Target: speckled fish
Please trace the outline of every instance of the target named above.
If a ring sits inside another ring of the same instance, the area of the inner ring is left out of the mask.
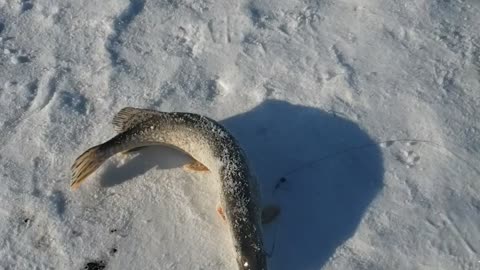
[[[75,190],[92,173],[104,162],[115,154],[150,145],[167,145],[178,149],[190,155],[194,161],[185,167],[195,171],[211,171],[213,176],[219,179],[220,193],[220,200],[217,210],[220,215],[228,226],[232,236],[238,265],[241,270],[267,270],[266,256],[262,238],[262,218],[270,220],[278,214],[278,207],[267,207],[262,214],[260,207],[260,200],[257,180],[250,169],[245,155],[235,139],[225,128],[215,121],[204,116],[190,113],[165,112],[127,107],[123,109],[114,117],[113,122],[119,134],[106,142],[89,149],[77,158],[72,167],[72,179],[71,188]]]

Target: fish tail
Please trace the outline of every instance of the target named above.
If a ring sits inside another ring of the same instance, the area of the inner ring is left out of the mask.
[[[91,148],[86,151],[77,158],[72,166],[72,176],[71,189],[76,190],[85,179],[105,162],[108,157],[101,151],[100,146],[102,145],[98,145]]]

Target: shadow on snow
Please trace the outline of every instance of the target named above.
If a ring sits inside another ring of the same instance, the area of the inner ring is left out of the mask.
[[[337,248],[353,235],[367,208],[382,187],[384,172],[381,151],[372,139],[353,122],[314,108],[291,104],[283,101],[268,100],[248,112],[220,121],[237,138],[247,155],[261,185],[264,203],[278,203],[283,211],[277,221],[265,227],[266,249],[270,249],[274,240],[276,248],[269,263],[271,269],[279,270],[304,269],[320,269],[334,253]],[[121,167],[105,169],[102,179],[102,186],[111,186],[120,184],[155,167],[165,169],[181,166],[190,160],[187,156],[166,147],[159,146],[145,149]],[[358,148],[361,144],[371,146]],[[284,182],[279,181],[284,176]]]

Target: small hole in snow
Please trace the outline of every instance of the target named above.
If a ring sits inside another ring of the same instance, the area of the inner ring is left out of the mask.
[[[85,265],[84,269],[89,270],[102,270],[106,268],[106,263],[102,260],[98,261],[95,261],[89,262]]]

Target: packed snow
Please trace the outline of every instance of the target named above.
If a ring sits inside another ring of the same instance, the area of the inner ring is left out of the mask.
[[[0,0],[0,269],[237,269],[229,232],[214,210],[220,194],[208,173],[192,173],[181,169],[191,159],[178,151],[161,146],[110,159],[75,192],[70,191],[71,163],[85,150],[116,135],[111,122],[115,113],[125,106],[198,113],[220,121],[240,141],[261,184],[263,203],[280,205],[281,215],[264,229],[270,270],[367,269],[480,269],[480,0],[228,0],[129,0],[82,1],[68,0]]]

